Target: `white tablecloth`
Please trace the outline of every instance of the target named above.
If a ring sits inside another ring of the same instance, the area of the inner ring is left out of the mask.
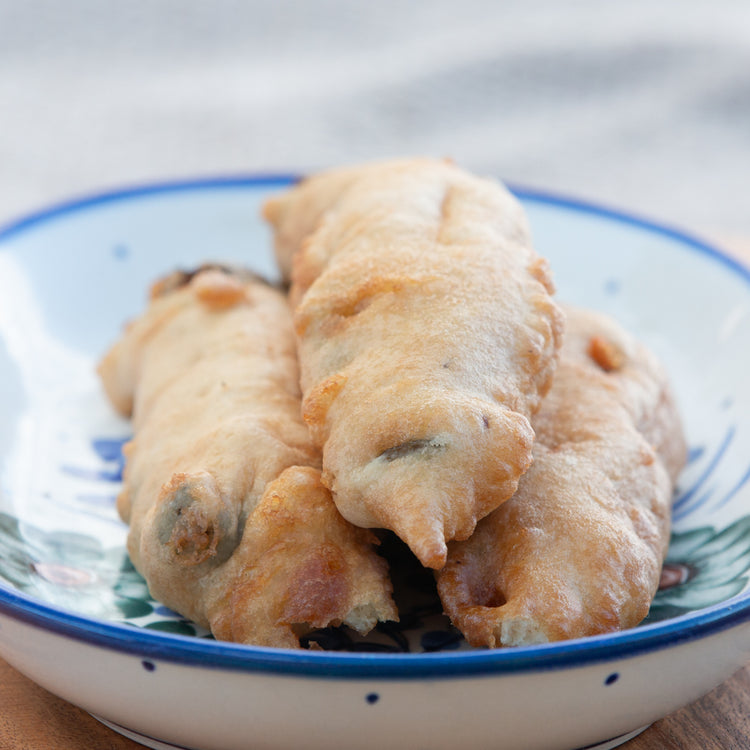
[[[451,156],[469,168],[514,182],[555,190],[635,211],[701,233],[750,234],[750,2],[746,0],[630,0],[626,2],[541,0],[395,0],[359,1],[227,0],[0,0],[0,224],[46,203],[114,187],[167,178],[261,171],[304,171],[337,163],[415,153]]]

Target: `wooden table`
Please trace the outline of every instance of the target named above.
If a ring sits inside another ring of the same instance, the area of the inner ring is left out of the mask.
[[[0,659],[0,750],[142,750],[142,746],[119,735],[101,724],[86,713],[39,687]],[[623,750],[744,750],[750,747],[750,664],[698,701],[655,723],[640,735],[623,746]],[[725,240],[723,244],[745,260],[750,262],[750,241]]]

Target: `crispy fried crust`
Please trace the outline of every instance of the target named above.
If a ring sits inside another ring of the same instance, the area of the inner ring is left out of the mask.
[[[493,647],[522,645],[580,637],[632,627],[645,618],[658,583],[669,539],[671,498],[674,479],[685,461],[686,449],[678,415],[665,374],[654,356],[612,321],[601,315],[569,308],[567,314],[566,339],[553,386],[533,422],[537,435],[533,466],[521,480],[517,494],[480,523],[471,539],[450,545],[447,565],[438,575],[438,589],[446,612],[472,645]]]
[[[246,524],[241,548],[228,565],[234,580],[234,585],[208,591],[207,612],[213,634],[222,639],[271,646],[297,646],[300,630],[295,624],[316,628],[345,623],[362,634],[371,630],[380,619],[397,619],[387,583],[387,564],[371,548],[377,541],[372,532],[354,527],[343,519],[332,502],[329,491],[321,484],[319,470],[307,467],[290,467],[271,483]]]
[[[385,527],[399,534],[425,565],[439,569],[445,562],[446,540],[468,538],[478,521],[514,493],[518,480],[530,465],[533,434],[528,420],[551,383],[563,320],[551,297],[552,285],[546,263],[531,248],[525,217],[518,202],[496,182],[475,177],[446,162],[424,159],[377,164],[316,175],[266,204],[265,215],[273,224],[282,265],[293,255],[292,289],[303,392],[303,413],[317,446],[323,450],[323,477],[344,517],[362,527]]]
[[[126,447],[127,464],[117,510],[130,525],[128,549],[134,565],[144,575],[155,598],[212,630],[217,637],[264,645],[295,646],[301,629],[345,621],[366,631],[379,619],[396,619],[386,571],[367,534],[345,522],[337,512],[327,489],[320,483],[319,458],[300,415],[298,368],[290,313],[284,295],[252,277],[213,267],[179,278],[173,275],[155,283],[148,311],[132,323],[100,363],[99,370],[106,393],[120,413],[132,415],[135,437]],[[279,538],[284,537],[284,557],[278,553]],[[308,579],[288,579],[303,574],[313,577],[315,588]]]

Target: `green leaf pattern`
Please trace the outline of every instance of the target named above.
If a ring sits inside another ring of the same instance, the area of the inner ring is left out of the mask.
[[[739,594],[746,588],[750,571],[750,516],[744,516],[720,531],[708,526],[673,533],[664,569],[675,571],[680,569],[684,572],[683,580],[675,585],[661,587],[656,596],[646,622],[654,622],[683,614],[717,604]]]
[[[96,538],[82,533],[66,531],[46,532],[32,525],[20,522],[13,516],[0,511],[0,584],[5,583],[48,604],[91,617],[189,635],[206,635],[201,629],[152,599],[144,580],[132,565],[124,548],[105,549]]]

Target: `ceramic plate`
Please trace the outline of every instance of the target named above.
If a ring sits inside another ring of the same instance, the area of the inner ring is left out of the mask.
[[[150,746],[209,749],[347,747],[560,749],[616,746],[658,718],[704,694],[735,671],[750,656],[750,391],[746,386],[750,332],[750,272],[719,251],[680,232],[610,210],[534,191],[516,190],[528,211],[537,247],[550,260],[561,299],[607,311],[658,352],[671,373],[692,449],[674,503],[674,532],[662,585],[646,623],[628,632],[562,643],[498,651],[469,649],[441,615],[430,576],[407,575],[402,625],[382,628],[364,641],[336,628],[311,635],[326,651],[271,650],[217,642],[152,599],[124,553],[125,530],[113,509],[122,469],[121,447],[130,425],[115,416],[103,398],[93,367],[126,320],[142,310],[150,281],[176,266],[190,267],[209,259],[248,264],[266,276],[275,277],[268,231],[258,217],[261,201],[290,182],[286,177],[254,177],[158,185],[101,195],[58,206],[16,222],[0,233],[0,655],[44,687],[89,711],[119,731]]]

